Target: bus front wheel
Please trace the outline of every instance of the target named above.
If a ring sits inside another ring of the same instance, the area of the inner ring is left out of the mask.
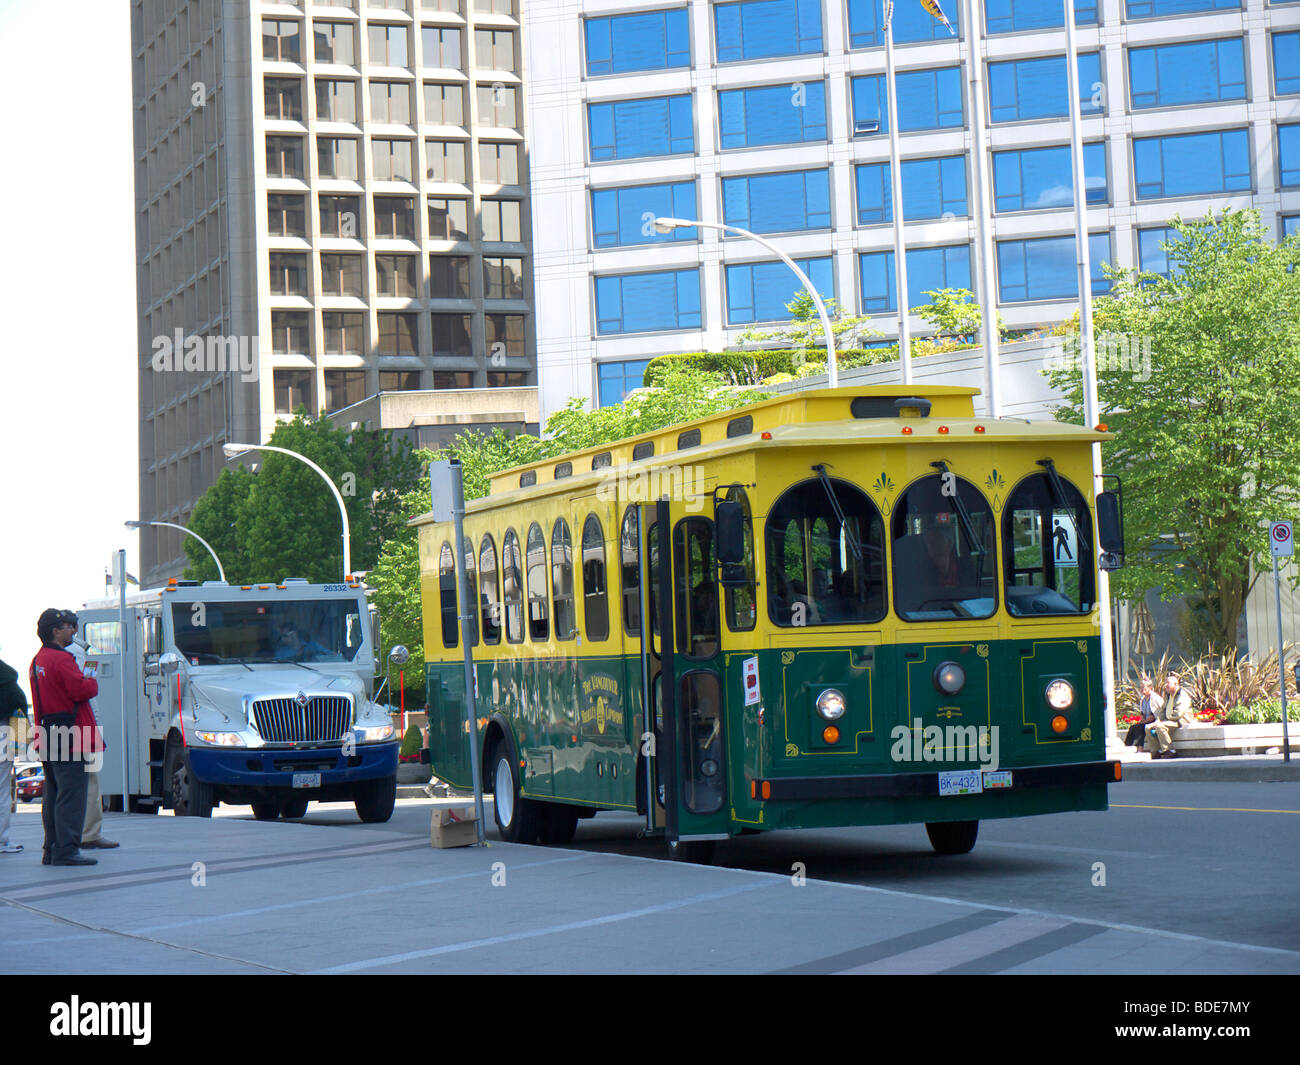
[[[969,853],[974,846],[977,838],[979,822],[975,820],[967,821],[926,823],[926,830],[935,852],[941,855],[955,855]]]
[[[507,842],[528,844],[537,839],[542,829],[543,813],[536,802],[521,797],[518,775],[512,759],[510,745],[502,740],[495,748],[490,763],[493,767],[492,775],[494,816],[502,839]]]

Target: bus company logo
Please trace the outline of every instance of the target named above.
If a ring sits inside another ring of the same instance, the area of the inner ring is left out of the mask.
[[[151,1043],[151,1002],[81,1002],[79,996],[71,995],[69,1002],[56,1002],[51,1005],[50,1035],[57,1037],[85,1037],[92,1036],[131,1037],[133,1045],[142,1046]]]
[[[603,502],[621,500],[628,503],[648,503],[667,497],[671,502],[684,502],[686,511],[693,514],[701,513],[709,496],[705,483],[705,471],[701,465],[681,466],[671,465],[641,470],[611,470],[602,476],[596,497]]]
[[[217,373],[238,372],[244,382],[257,380],[259,364],[259,338],[255,336],[226,337],[221,335],[193,336],[186,338],[182,328],[177,327],[172,336],[160,335],[152,340],[153,355],[150,364],[154,371],[160,373],[180,372]]]
[[[604,735],[607,731],[616,732],[622,729],[624,721],[619,684],[616,679],[606,674],[596,674],[584,680],[581,686],[583,702],[580,712],[580,722],[584,731]]]
[[[900,724],[891,729],[890,737],[893,742],[890,754],[894,762],[978,762],[983,770],[997,770],[1000,750],[999,726],[923,725],[922,719],[915,718],[911,727]]]

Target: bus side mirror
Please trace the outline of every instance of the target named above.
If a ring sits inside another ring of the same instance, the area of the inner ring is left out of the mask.
[[[723,501],[716,506],[714,518],[717,559],[722,567],[742,565],[744,561],[744,507],[737,501]]]
[[[1124,563],[1124,544],[1122,510],[1119,493],[1110,491],[1104,491],[1098,494],[1096,501],[1096,508],[1100,553],[1099,565],[1102,570],[1119,569]]]

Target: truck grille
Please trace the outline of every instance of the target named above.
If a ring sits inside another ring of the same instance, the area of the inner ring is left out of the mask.
[[[352,723],[352,699],[347,696],[311,696],[303,707],[295,698],[256,699],[252,705],[253,724],[264,740],[269,743],[338,742],[350,730]]]

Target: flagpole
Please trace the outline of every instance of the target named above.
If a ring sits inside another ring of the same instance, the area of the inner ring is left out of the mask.
[[[912,383],[907,275],[903,232],[904,216],[897,136],[898,128],[892,31],[893,0],[884,0],[884,20],[886,55],[887,114],[890,157],[891,209],[893,225],[896,287],[896,296],[899,319],[898,347],[903,384]]]
[[[1081,359],[1085,426],[1092,428],[1100,422],[1100,417],[1093,331],[1090,250],[1088,244],[1086,178],[1082,147],[1082,126],[1078,79],[1074,0],[1063,0],[1066,37],[1072,172],[1080,320],[1079,346]],[[1097,606],[1099,615],[1101,680],[1105,704],[1104,719],[1107,748],[1118,748],[1119,740],[1115,718],[1115,666],[1113,652],[1108,572],[1098,569]],[[1092,444],[1093,498],[1103,489],[1101,443]]]
[[[992,184],[989,171],[983,89],[982,28],[978,22],[980,9],[975,0],[966,0],[962,17],[965,21],[968,44],[968,76],[971,122],[977,253],[978,300],[982,313],[981,329],[985,361],[985,403],[988,418],[1000,418],[1002,413],[1002,392],[1000,366],[1000,340],[997,319],[997,294],[992,225]]]

